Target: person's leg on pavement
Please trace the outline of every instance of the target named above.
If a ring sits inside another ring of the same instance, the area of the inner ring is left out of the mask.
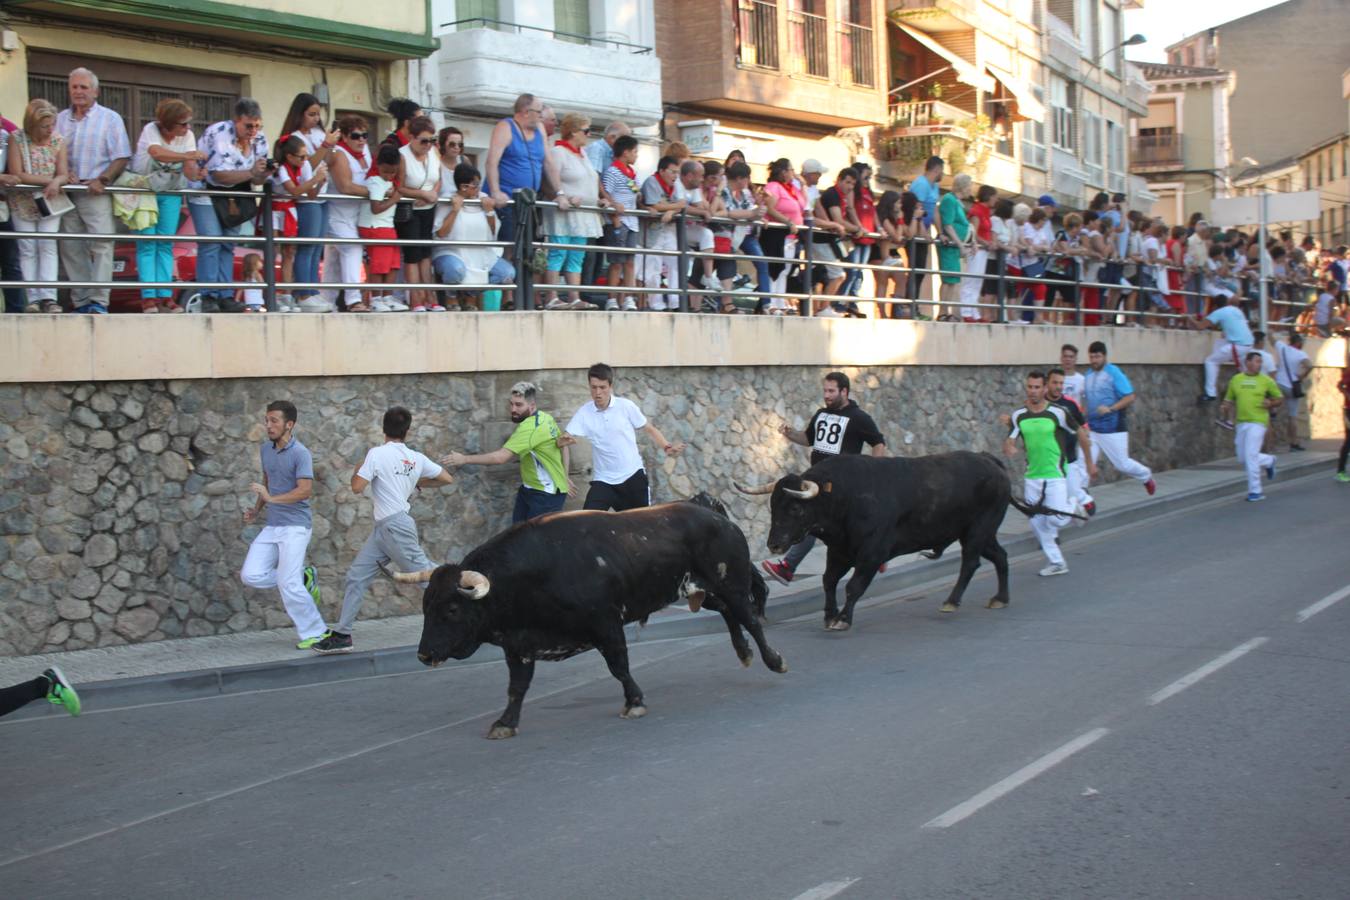
[[[814,547],[818,539],[814,535],[808,534],[802,540],[790,547],[781,562],[793,575],[801,563]]]
[[[1146,483],[1152,479],[1152,473],[1149,468],[1129,457],[1128,432],[1121,432],[1100,434],[1093,432],[1094,447],[1099,443],[1114,468],[1124,476]]]
[[[267,589],[277,586],[276,571],[278,555],[277,539],[274,530],[271,526],[265,526],[253,540],[246,555],[239,574],[241,582],[247,586],[256,589]]]
[[[287,612],[296,626],[300,640],[304,641],[321,636],[327,631],[323,618],[313,597],[305,585],[304,577],[305,557],[312,533],[311,529],[301,526],[288,526],[280,529],[276,574],[277,586]]]
[[[31,680],[0,689],[0,716],[3,716],[30,703],[43,698],[47,696],[51,684],[46,676],[39,676]]]
[[[1051,570],[1065,566],[1065,560],[1057,542],[1058,531],[1070,520],[1065,516],[1039,514],[1031,517],[1029,523],[1050,565],[1040,571],[1044,574],[1051,574]],[[1024,479],[1024,500],[1030,504],[1041,503],[1048,508],[1062,511],[1067,501],[1065,479]]]
[[[1339,451],[1338,460],[1337,477],[1342,480],[1346,480],[1347,476],[1347,459],[1350,454],[1350,409],[1343,413],[1344,421],[1345,436]]]

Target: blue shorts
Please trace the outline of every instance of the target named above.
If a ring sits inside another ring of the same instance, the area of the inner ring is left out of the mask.
[[[572,250],[550,249],[547,255],[547,272],[581,273],[586,253],[580,249]],[[568,244],[584,247],[588,241],[585,237],[553,235],[549,237],[549,243]]]

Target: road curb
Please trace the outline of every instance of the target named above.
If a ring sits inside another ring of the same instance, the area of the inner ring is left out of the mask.
[[[323,657],[313,656],[239,666],[229,666],[82,683],[78,687],[85,708],[93,710],[208,698],[256,691],[324,684],[353,679],[428,671],[417,659],[412,645]],[[1098,513],[1089,529],[1067,529],[1061,533],[1060,544],[1071,544],[1105,528],[1122,526],[1232,496],[1243,488],[1240,478],[1234,480],[1151,498]],[[633,644],[724,632],[727,626],[720,616],[675,611],[645,625],[629,624],[624,631]],[[936,561],[919,560],[896,567],[874,580],[871,593],[892,592],[956,575],[960,553],[951,553]],[[766,617],[770,625],[822,610],[818,580],[812,576],[799,587],[768,602]],[[1326,467],[1326,460],[1314,458],[1304,462],[1282,461],[1279,484]],[[1040,549],[1034,534],[1027,533],[1004,543],[1010,558]],[[485,645],[467,661],[448,660],[445,666],[476,665],[502,659],[499,647]],[[65,714],[55,705],[34,703],[10,715],[12,720]]]

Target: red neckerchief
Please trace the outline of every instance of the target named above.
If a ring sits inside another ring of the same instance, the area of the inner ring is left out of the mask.
[[[635,180],[636,171],[634,167],[617,159],[614,160],[612,165],[619,170],[630,180]]]
[[[299,167],[294,167],[287,163],[283,163],[283,167],[290,177],[290,180],[294,182],[299,187],[302,183],[300,174],[303,168]]]
[[[653,175],[660,186],[667,200],[673,199],[674,184],[667,185],[658,172]]]
[[[805,211],[806,201],[805,194],[797,190],[797,186],[795,182],[790,181],[788,182],[779,182]]]
[[[563,147],[580,157],[582,155],[582,151],[579,147],[575,146],[569,142],[562,140],[556,141],[556,146]]]

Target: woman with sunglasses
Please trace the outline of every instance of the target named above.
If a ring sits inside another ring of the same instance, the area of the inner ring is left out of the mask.
[[[280,137],[282,141],[293,135],[303,141],[305,149],[304,158],[316,173],[331,158],[342,135],[336,126],[326,132],[322,124],[322,107],[317,96],[303,92],[296,95],[286,115]],[[295,210],[297,217],[297,236],[301,238],[321,239],[328,231],[328,207],[325,199],[307,198],[297,202]],[[294,245],[294,280],[301,282],[317,283],[319,276],[319,263],[324,244],[317,243]],[[296,306],[319,293],[317,289],[296,289],[292,294],[291,304]],[[330,186],[325,179],[319,186],[318,194],[329,193]],[[315,301],[327,308],[326,301]],[[283,161],[279,156],[276,160],[280,166]]]
[[[199,179],[198,165],[206,160],[206,154],[198,149],[191,127],[192,109],[180,98],[165,98],[157,104],[154,121],[147,123],[140,135],[131,167],[133,172],[147,176],[152,187],[158,190],[183,190],[189,179]],[[137,241],[137,271],[139,280],[149,282],[170,282],[174,280],[173,243],[168,241]],[[138,232],[144,235],[173,235],[178,232],[183,198],[176,194],[156,193],[158,216],[156,224]],[[184,311],[173,299],[173,290],[166,288],[142,290],[142,311],[148,313],[165,312],[178,313]]]
[[[337,125],[341,137],[329,159],[330,191],[361,199],[328,200],[328,237],[356,240],[358,218],[362,205],[369,202],[369,194],[365,186],[372,164],[368,143],[371,128],[363,116],[348,113],[338,120]],[[334,280],[347,284],[360,284],[362,273],[362,246],[358,244],[329,244],[325,250],[325,280]],[[336,295],[346,300],[345,310],[351,312],[369,311],[358,288],[344,288]],[[316,297],[300,303],[303,308]]]
[[[395,226],[399,239],[430,241],[432,237],[442,167],[435,149],[436,131],[432,120],[425,116],[417,116],[408,123],[410,142],[400,148],[399,185],[400,197],[413,200],[411,215],[402,221],[396,215]],[[431,245],[402,245],[404,280],[410,283],[426,284],[432,282]],[[409,290],[409,304],[414,312],[446,311],[431,291],[419,288]]]

